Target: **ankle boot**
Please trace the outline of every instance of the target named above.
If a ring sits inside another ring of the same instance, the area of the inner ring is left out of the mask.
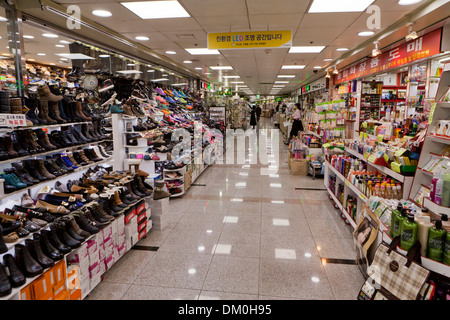
[[[25,239],[25,245],[33,258],[36,261],[45,269],[53,266],[54,265],[54,261],[50,258],[45,255],[42,251],[42,249],[38,240],[27,239],[26,241]]]
[[[0,262],[0,297],[3,297],[9,295],[12,291],[12,286],[9,279],[4,266]]]
[[[22,152],[23,155],[19,155],[19,154],[14,148],[13,144],[13,140],[12,135],[6,134],[3,138],[3,140],[5,151],[10,159],[25,155],[27,155]]]
[[[56,222],[58,223],[54,223],[51,227],[55,230],[58,237],[60,241],[64,244],[68,246],[72,249],[78,248],[81,244],[81,241],[79,241],[70,236],[65,230],[65,228],[62,224],[62,222]]]
[[[9,273],[9,277],[8,277],[12,287],[15,288],[19,287],[25,284],[26,280],[25,276],[23,274],[19,269],[16,264],[16,262],[14,258],[11,254],[7,254],[3,256],[3,261],[6,268],[7,266]]]
[[[40,110],[39,117],[47,122],[45,123],[49,125],[53,124],[57,124],[57,121],[53,119],[50,117],[49,108],[49,101],[44,99],[40,99]]]
[[[147,196],[143,193],[139,191],[134,180],[131,180],[129,183],[133,193],[138,196],[142,198]]]
[[[35,165],[40,174],[45,177],[49,180],[55,179],[56,177],[56,176],[52,174],[45,168],[44,161],[43,159],[37,159],[35,160],[31,160]]]
[[[54,227],[52,228],[53,224],[49,230],[41,230],[41,235],[44,234],[47,238],[52,246],[56,249],[63,254],[67,254],[68,253],[72,250],[70,246],[64,244],[59,238]]]
[[[40,242],[40,245],[44,254],[50,258],[55,262],[60,260],[64,257],[63,253],[62,253],[51,244],[48,238],[48,232],[43,232],[42,229],[40,233],[35,233],[32,238]]]
[[[82,142],[76,139],[72,133],[71,129],[69,129],[64,131],[65,135],[67,138],[72,144],[73,145],[78,145],[82,143]]]
[[[83,238],[84,240],[91,236],[91,233],[87,231],[82,229],[77,223],[73,215],[69,215],[66,224],[66,228],[67,230],[71,230],[72,233],[77,235]]]
[[[152,193],[152,191],[145,188],[143,184],[142,180],[139,176],[135,176],[133,180],[134,180],[137,190],[146,196],[150,196]]]
[[[26,140],[27,139],[28,142],[35,151],[35,153],[41,153],[46,151],[46,149],[40,146],[36,141],[38,138],[34,132],[35,131],[29,130],[27,130],[23,132],[23,135]]]
[[[9,156],[6,151],[6,143],[4,138],[2,137],[0,137],[0,161],[3,161],[9,159]]]
[[[83,212],[79,211],[76,211],[72,213],[72,215],[75,219],[76,224],[84,231],[85,231],[91,234],[95,234],[99,232],[101,228],[96,227],[93,222],[92,222],[84,216]]]
[[[61,117],[59,105],[59,102],[54,102],[50,101],[48,102],[49,108],[50,111],[51,109],[51,114],[52,114],[54,119],[59,123],[66,123],[67,121]]]
[[[97,228],[102,229],[106,227],[109,223],[109,222],[106,223],[98,221],[94,216],[93,218],[91,211],[87,207],[83,209],[83,215],[94,224]]]
[[[37,135],[38,139],[38,143],[44,148],[48,151],[54,150],[58,148],[50,142],[48,135],[44,130],[40,129],[39,129],[35,131]]]
[[[154,200],[158,200],[169,197],[172,195],[164,190],[165,183],[164,180],[156,180],[155,183],[155,188],[153,194],[153,198]]]
[[[77,151],[77,152],[81,160],[88,164],[92,164],[95,162],[93,161],[92,161],[88,158],[84,152],[84,150],[81,150]]]
[[[77,101],[76,104],[76,109],[75,109],[78,116],[84,120],[82,121],[92,121],[92,118],[85,115],[83,111],[83,106],[81,101]]]
[[[40,181],[40,182],[48,180],[46,177],[41,174],[35,166],[35,163],[31,160],[25,160],[23,161],[24,165],[26,171],[34,178]]]
[[[112,221],[111,219],[108,219],[101,214],[96,208],[91,205],[87,208],[92,216],[95,220],[101,223],[108,223]]]
[[[15,257],[17,266],[25,276],[31,278],[43,273],[44,269],[31,255],[27,247],[21,244],[17,244],[15,247]]]
[[[76,240],[80,242],[84,242],[85,241],[87,237],[81,235],[76,232],[69,220],[73,219],[73,217],[69,216],[65,216],[64,219],[63,226],[64,224],[65,231],[69,236]],[[87,235],[90,236],[90,235],[91,234]]]
[[[3,226],[0,223],[0,254],[2,254],[8,251],[8,249],[5,242],[3,238],[3,235],[6,235],[10,233],[11,232],[4,232]]]

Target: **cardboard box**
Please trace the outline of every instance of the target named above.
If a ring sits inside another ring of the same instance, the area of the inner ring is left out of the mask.
[[[54,275],[56,284],[60,284],[65,282],[66,276],[66,270],[65,261],[59,261],[53,268],[52,267]]]
[[[54,296],[54,300],[69,300],[69,294],[68,290],[65,290],[61,292],[61,293],[56,296]]]
[[[117,234],[120,234],[125,232],[125,219],[118,219],[114,220],[117,222]]]
[[[169,198],[165,198],[163,199],[157,200],[153,200],[151,203],[150,207],[152,211],[152,215],[164,215],[168,213],[169,205]]]
[[[146,212],[145,210],[143,211],[138,215],[137,216],[137,224],[140,225],[138,224],[142,223],[142,221],[147,219]]]
[[[31,284],[27,286],[20,291],[20,300],[34,300],[32,286],[32,284]]]
[[[152,212],[150,207],[147,207],[146,211],[146,215],[149,217],[151,217]]]
[[[69,300],[73,300],[71,301],[78,300],[82,300],[82,293],[80,288],[76,289],[72,290],[74,291],[69,291]]]
[[[105,255],[105,251],[104,244],[103,244],[99,246],[99,251],[98,249],[99,255],[99,259],[101,259],[99,260],[104,259]]]
[[[91,289],[90,284],[90,279],[85,280],[87,281],[80,281],[80,288],[82,296],[82,299],[86,298],[87,293],[88,295]]]
[[[66,288],[65,284],[60,284],[53,287],[53,296],[56,301],[57,299],[57,297],[63,293],[65,290],[66,292]]]
[[[123,256],[127,250],[126,249],[126,244],[124,243],[120,246],[118,246],[116,247],[117,253],[119,257]]]
[[[130,211],[124,215],[124,224],[126,225],[136,216],[136,212],[134,208],[133,210]]]
[[[148,219],[150,220],[147,220],[147,232],[149,232],[152,228],[152,220]]]
[[[38,300],[42,300],[42,298],[46,298],[43,300],[47,300],[47,296],[50,295],[53,297],[52,285],[50,283],[50,279],[48,274],[44,273],[39,277],[32,282],[33,293],[34,299]]]
[[[134,217],[125,227],[125,237],[128,238],[129,238],[133,235],[137,233],[137,217]]]
[[[70,263],[75,262],[73,263],[84,261],[82,260],[88,259],[88,253],[87,246],[87,242],[86,242],[81,245],[81,246],[70,253],[67,258],[67,261]]]
[[[35,300],[54,300],[53,293],[51,290],[50,291],[45,294],[46,295],[41,296],[38,298],[35,297],[34,301]]]
[[[101,281],[101,276],[96,276],[98,277],[91,278],[90,282],[90,286],[91,290],[95,288]]]
[[[97,239],[93,240],[88,240],[87,243],[87,247],[88,255],[91,256],[94,252],[98,250],[98,246]]]
[[[89,278],[91,279],[96,277],[99,276],[100,272],[100,261],[96,262],[93,265],[89,266],[89,273],[90,277]]]
[[[145,219],[141,222],[143,223],[138,224],[138,229],[137,227],[138,233],[140,233],[142,232],[142,230],[146,230],[147,224],[147,219]]]
[[[146,228],[145,228],[139,233],[138,238],[138,240],[142,239],[144,236],[145,238],[145,236],[147,232]]]
[[[104,263],[107,271],[109,269],[114,265],[115,262],[115,260],[112,253],[111,256],[108,257],[104,259]]]
[[[145,201],[141,201],[136,204],[136,212],[138,215],[142,213],[142,211],[145,211],[146,207]]]
[[[78,267],[78,272],[80,277],[87,276],[89,276],[89,267],[90,263],[89,258],[82,261],[83,262],[71,263],[71,266],[75,266]]]

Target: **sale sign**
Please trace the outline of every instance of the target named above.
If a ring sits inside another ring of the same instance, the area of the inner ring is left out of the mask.
[[[339,72],[335,78],[335,84],[337,84],[368,76],[375,73],[382,72],[416,61],[435,55],[440,53],[440,49],[442,29],[438,29],[416,39],[410,41],[381,54],[380,55],[355,64]]]

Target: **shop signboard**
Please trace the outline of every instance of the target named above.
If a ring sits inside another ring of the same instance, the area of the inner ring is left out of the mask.
[[[208,49],[213,50],[240,49],[272,48],[290,48],[292,45],[292,30],[280,30],[278,31],[262,31],[240,32],[214,33],[208,33]]]
[[[436,30],[416,39],[412,40],[394,48],[376,57],[371,58],[353,65],[339,72],[339,73],[335,78],[335,84],[337,84],[368,76],[375,73],[382,72],[408,64],[440,53],[440,49],[442,30],[441,28]]]
[[[0,127],[25,127],[27,126],[25,114],[0,114]]]

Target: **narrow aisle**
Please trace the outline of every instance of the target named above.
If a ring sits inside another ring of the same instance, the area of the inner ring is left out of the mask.
[[[287,148],[282,141],[278,141],[280,158],[278,174],[262,175],[258,164],[219,164],[209,167],[182,198],[170,200],[169,225],[161,231],[153,230],[109,270],[100,284],[87,299],[234,299],[316,299],[320,300],[339,299],[355,299],[363,282],[363,277],[354,262],[352,228],[345,225],[324,190],[323,179],[312,180],[310,176],[291,176],[287,162]],[[270,119],[262,118],[261,128],[271,128]]]

